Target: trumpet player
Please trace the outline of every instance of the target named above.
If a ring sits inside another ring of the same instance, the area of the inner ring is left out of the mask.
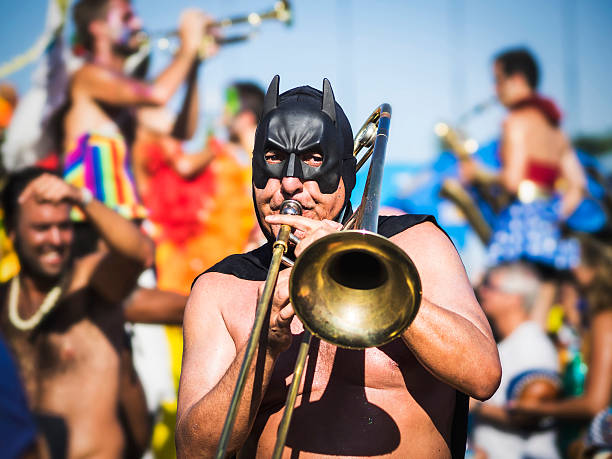
[[[380,217],[378,231],[407,252],[416,265],[422,280],[423,298],[418,315],[401,337],[377,349],[345,350],[313,338],[283,457],[379,457],[464,457],[467,395],[483,400],[491,396],[499,383],[501,371],[494,339],[452,243],[429,216],[405,215],[396,217]],[[356,181],[351,127],[340,105],[335,101],[328,81],[324,79],[323,92],[307,86],[295,88],[280,95],[278,75],[271,83],[264,101],[264,112],[257,129],[253,157],[253,199],[261,228],[270,241],[252,252],[229,256],[195,280],[184,317],[184,353],[179,395],[176,441],[178,457],[211,457],[215,453],[254,318],[255,308],[269,264],[274,237],[282,223],[295,228],[297,257],[312,241],[340,229],[339,217],[350,207],[349,198]],[[281,270],[269,314],[269,322],[249,371],[227,451],[243,457],[271,457],[303,327],[287,297],[290,269]],[[280,204],[287,199],[297,200],[303,207],[303,215],[279,215]]]
[[[142,23],[128,0],[81,0],[74,5],[73,13],[78,40],[86,59],[84,65],[75,72],[69,86],[69,104],[63,122],[63,171],[64,179],[74,185],[87,187],[95,197],[127,218],[140,219],[146,216],[133,182],[130,161],[130,153],[134,136],[136,108],[143,106],[164,106],[198,64],[203,34],[210,20],[203,12],[188,9],[181,16],[179,28],[181,46],[168,66],[151,82],[135,79],[123,72],[127,57],[136,52],[142,44]],[[169,121],[164,128],[169,134],[173,129],[173,124]],[[81,225],[82,232],[88,234],[92,232]]]

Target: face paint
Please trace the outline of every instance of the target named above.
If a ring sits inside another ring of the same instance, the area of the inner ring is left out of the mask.
[[[229,115],[233,117],[239,114],[240,110],[240,99],[237,91],[235,87],[229,87],[226,91],[226,107]]]
[[[279,79],[277,75],[273,80],[264,101],[264,114],[256,132],[253,156],[253,179],[255,187],[262,189],[270,178],[296,177],[304,181],[313,180],[317,182],[321,191],[326,194],[336,192],[342,176],[349,196],[355,181],[355,161],[352,154],[352,129],[341,108],[335,101],[330,83],[325,78],[322,93],[310,87],[296,88],[278,96]],[[313,153],[323,156],[321,164],[315,167],[306,163],[304,159],[311,157]],[[276,161],[266,161],[266,154],[271,152],[275,154]]]
[[[142,44],[140,37],[142,31],[142,27],[139,19],[137,18],[132,10],[131,5],[127,2],[118,1],[112,4],[107,17],[107,23],[113,36],[113,50],[118,54],[125,56],[129,56],[137,52]]]

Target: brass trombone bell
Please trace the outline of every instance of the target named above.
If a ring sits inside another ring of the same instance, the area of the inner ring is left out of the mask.
[[[421,298],[421,287],[419,275],[412,261],[403,250],[383,236],[363,230],[352,230],[330,234],[311,244],[296,260],[290,280],[290,300],[298,317],[313,335],[340,347],[358,349],[380,346],[397,338],[410,324],[418,312]]]

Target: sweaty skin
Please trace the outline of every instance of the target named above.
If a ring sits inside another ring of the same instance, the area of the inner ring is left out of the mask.
[[[424,223],[401,232],[390,239],[409,254],[420,272],[424,297],[418,315],[402,337],[382,347],[363,351],[346,351],[314,339],[301,387],[284,457],[299,452],[300,457],[357,456],[422,457],[450,457],[450,438],[456,388],[478,399],[487,399],[498,387],[501,370],[493,337],[468,281],[459,257],[448,238],[432,224]],[[179,457],[209,457],[215,452],[253,322],[256,299],[261,292],[262,282],[243,280],[221,273],[207,273],[199,278],[188,301],[184,322],[184,355],[179,396],[177,431],[177,450]],[[248,376],[228,451],[238,451],[240,457],[270,457],[292,372],[302,327],[288,302],[288,269],[280,273],[272,304],[268,334],[264,335]],[[331,220],[344,199],[342,185],[336,193],[329,195],[321,193],[316,182],[286,176],[282,180],[270,179],[264,190],[255,190],[256,204],[275,233],[280,222],[294,226],[301,241],[296,247],[297,256],[312,241],[338,229]],[[289,197],[299,200],[308,211],[302,216],[269,216],[278,212],[277,205]]]

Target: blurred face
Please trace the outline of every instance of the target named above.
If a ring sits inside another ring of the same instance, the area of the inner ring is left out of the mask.
[[[528,86],[523,75],[519,74],[509,75],[505,74],[501,63],[496,62],[494,65],[493,70],[495,82],[495,88],[498,99],[505,107],[510,107],[524,98],[525,91]]]
[[[584,264],[580,264],[572,269],[574,276],[580,287],[585,288],[589,287],[593,281],[595,277],[595,269]]]
[[[507,293],[502,290],[503,276],[504,274],[502,270],[494,270],[488,275],[478,289],[478,297],[483,310],[488,317],[493,319],[500,316],[510,308],[517,304],[520,306],[521,302],[521,295]]]
[[[240,134],[253,127],[254,117],[251,112],[243,111],[236,114],[226,108],[223,115],[222,120],[223,125],[227,130],[229,140],[238,143],[240,140]]]
[[[69,262],[71,245],[73,240],[73,230],[71,221],[69,217],[70,207],[67,203],[56,204],[39,203],[32,199],[28,199],[20,208],[16,231],[12,231],[11,238],[15,245],[21,263],[30,274],[49,279],[57,279],[64,273]]]
[[[129,55],[135,53],[140,47],[142,38],[138,34],[142,29],[142,23],[140,19],[134,12],[130,3],[124,0],[111,0],[109,4],[109,9],[106,20],[106,26],[107,34],[112,42],[115,52],[122,55]]]
[[[318,183],[313,180],[303,181],[296,177],[285,177],[281,179],[269,178],[265,187],[261,189],[254,187],[256,205],[262,218],[269,215],[279,213],[282,202],[287,199],[293,199],[299,202],[303,208],[303,216],[316,220],[333,219],[338,215],[344,205],[345,191],[343,182],[341,179],[337,190],[333,193],[327,194],[320,192]],[[322,155],[315,153],[303,154],[301,160],[312,167],[319,167],[322,163]],[[264,159],[271,165],[285,160],[283,152],[267,152]],[[263,221],[266,230],[271,230],[276,237],[278,233],[278,224],[271,228]]]

